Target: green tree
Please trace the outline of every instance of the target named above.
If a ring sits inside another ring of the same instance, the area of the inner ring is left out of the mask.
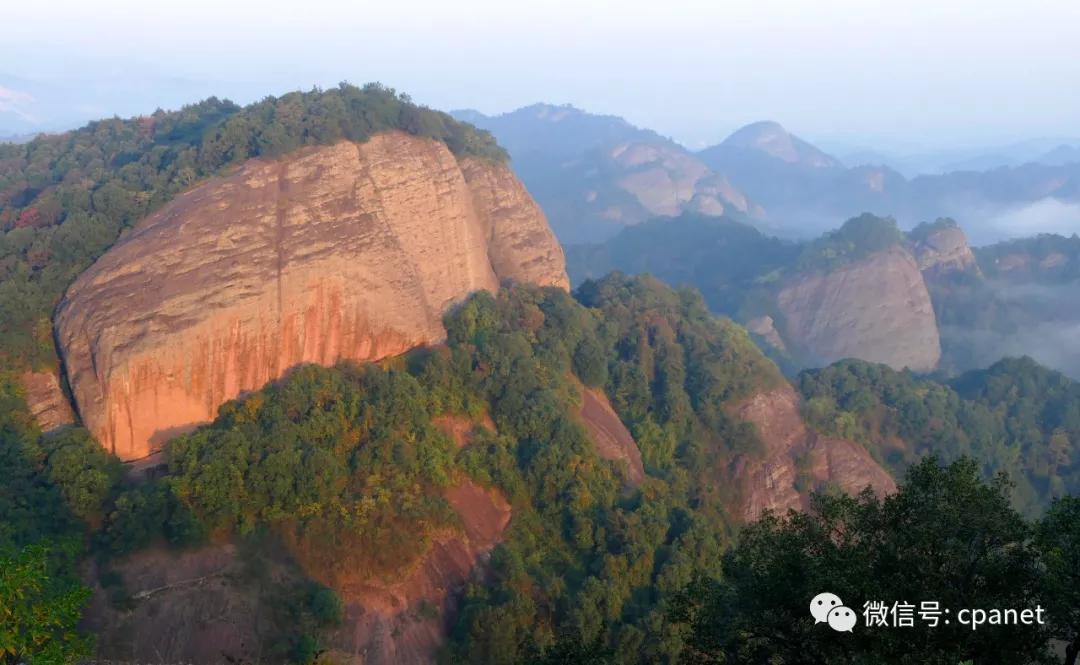
[[[736,546],[724,556],[722,581],[702,581],[687,591],[677,615],[690,626],[691,662],[797,664],[801,663],[908,663],[952,665],[969,658],[978,663],[1013,664],[1047,662],[1047,633],[1038,626],[982,626],[977,632],[955,620],[931,629],[925,621],[905,629],[858,626],[853,634],[840,634],[816,624],[808,611],[811,598],[824,591],[835,593],[861,615],[864,602],[937,602],[954,616],[963,608],[1033,608],[1039,573],[1027,523],[1010,505],[1009,485],[1002,477],[986,484],[976,464],[965,458],[944,467],[930,457],[912,468],[896,494],[880,500],[868,492],[858,497],[817,495],[812,512],[768,515],[744,529]]]
[[[1035,541],[1045,567],[1042,595],[1047,606],[1053,636],[1066,643],[1066,665],[1075,665],[1080,657],[1080,497],[1066,497],[1055,500],[1037,526]]]
[[[20,549],[0,551],[0,663],[22,663],[56,665],[75,663],[93,653],[93,639],[77,630],[82,610],[90,598],[90,589],[56,573],[55,556],[70,556],[70,552],[56,552],[44,545],[29,545]]]

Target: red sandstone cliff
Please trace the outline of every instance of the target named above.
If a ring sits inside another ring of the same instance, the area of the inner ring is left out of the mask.
[[[219,404],[276,378],[297,364],[379,359],[443,338],[441,318],[446,309],[476,289],[495,289],[504,278],[567,287],[563,254],[538,207],[507,167],[471,158],[456,159],[442,143],[391,131],[364,142],[305,149],[278,161],[251,160],[229,176],[213,179],[181,195],[141,223],[72,284],[56,315],[56,330],[72,391],[84,423],[108,449],[127,461],[151,454],[168,438],[214,418]]]

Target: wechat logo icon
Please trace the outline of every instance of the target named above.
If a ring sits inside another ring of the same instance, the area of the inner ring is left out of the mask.
[[[811,600],[810,611],[816,623],[826,623],[834,630],[838,632],[853,632],[853,628],[857,622],[857,615],[851,608],[844,606],[843,602],[836,594],[827,593],[820,593]]]

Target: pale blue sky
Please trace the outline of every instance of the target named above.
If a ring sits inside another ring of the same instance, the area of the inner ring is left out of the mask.
[[[149,2],[130,0],[7,2],[0,13],[0,113],[36,122],[62,122],[71,117],[145,112],[215,93],[242,101],[299,87],[379,80],[439,109],[474,107],[486,112],[504,111],[536,101],[569,102],[595,112],[615,113],[696,147],[717,141],[742,124],[770,117],[813,140],[911,150],[1080,135],[1080,3],[1073,0],[909,0],[721,1],[549,0],[543,3],[484,0],[359,1],[299,0]]]

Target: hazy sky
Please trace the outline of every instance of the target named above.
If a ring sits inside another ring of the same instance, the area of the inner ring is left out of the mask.
[[[0,110],[45,123],[62,112],[93,115],[147,112],[214,93],[241,101],[300,87],[379,80],[439,109],[471,107],[487,112],[504,111],[536,101],[569,102],[592,111],[614,113],[694,146],[715,142],[742,124],[769,117],[814,140],[906,149],[1001,143],[1039,136],[1080,136],[1080,3],[1075,0],[757,0],[713,1],[557,0],[518,3],[511,0],[364,1],[298,0],[147,2],[143,0],[42,0],[5,3],[0,12]]]

